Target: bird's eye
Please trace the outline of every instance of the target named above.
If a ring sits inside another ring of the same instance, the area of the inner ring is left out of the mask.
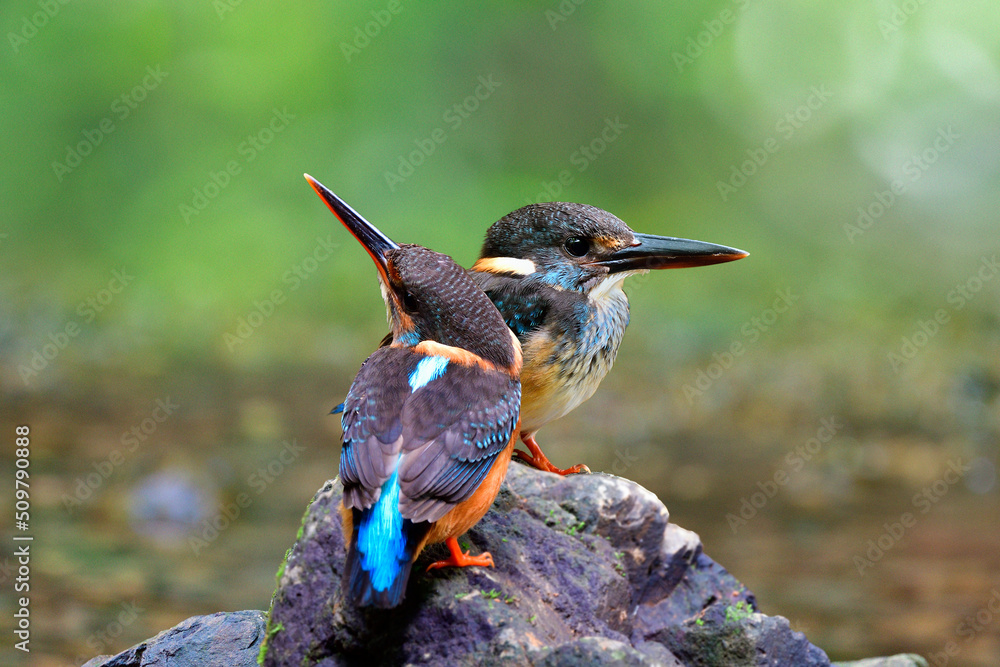
[[[565,241],[564,246],[567,252],[574,257],[581,257],[587,254],[590,249],[590,243],[587,239],[579,237],[571,237]]]
[[[410,312],[414,312],[418,310],[418,301],[409,290],[405,290],[403,294],[403,299],[402,299],[404,308]]]

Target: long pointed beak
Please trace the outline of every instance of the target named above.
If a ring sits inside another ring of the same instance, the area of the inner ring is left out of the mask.
[[[594,263],[608,268],[611,273],[634,270],[641,270],[694,267],[722,263],[736,260],[746,257],[749,253],[735,248],[693,240],[636,233],[636,244],[617,251],[607,258]]]
[[[304,173],[305,178],[334,214],[363,246],[375,262],[384,278],[388,269],[386,254],[389,250],[400,249],[398,245],[365,219],[334,193],[309,175]]]

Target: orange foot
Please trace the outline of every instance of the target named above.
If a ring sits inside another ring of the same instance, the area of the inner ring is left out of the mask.
[[[467,553],[462,551],[459,545],[456,537],[449,537],[445,542],[451,554],[448,559],[437,561],[431,564],[427,567],[427,571],[443,567],[465,567],[472,566],[495,567],[491,554],[486,551],[478,556],[471,556]]]
[[[533,436],[526,436],[522,435],[522,441],[529,448],[530,455],[520,450],[514,449],[513,456],[540,470],[565,476],[566,475],[578,473],[591,473],[590,469],[584,464],[579,464],[566,469],[559,469],[553,465],[541,450]]]

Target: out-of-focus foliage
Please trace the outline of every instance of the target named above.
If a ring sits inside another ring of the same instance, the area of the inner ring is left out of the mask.
[[[612,210],[639,230],[712,239],[750,249],[753,259],[736,266],[655,280],[670,287],[669,308],[649,289],[636,298],[714,325],[697,333],[705,345],[757,311],[772,290],[792,284],[821,312],[831,337],[888,321],[894,326],[942,305],[952,284],[968,278],[997,225],[999,30],[980,4],[927,3],[893,27],[893,3],[705,3],[582,6],[564,17],[558,3],[399,5],[397,15],[377,3],[362,8],[327,2],[272,6],[145,2],[60,5],[58,13],[2,60],[5,228],[3,290],[15,321],[7,353],[17,362],[42,338],[123,267],[136,277],[126,296],[113,302],[83,336],[115,335],[115,351],[216,357],[224,363],[323,356],[329,325],[364,326],[380,308],[367,266],[359,271],[359,254],[300,179],[309,170],[394,236],[472,260],[486,224],[541,194],[567,169],[573,181],[554,198],[584,201]],[[246,345],[230,352],[221,336],[273,290],[291,288],[282,278],[330,232],[341,247]],[[844,230],[898,178],[905,190],[853,243]],[[720,186],[761,148],[766,160],[742,186],[720,197]],[[107,118],[113,129],[74,167],[57,175],[53,162],[71,165],[66,150],[89,144]],[[386,181],[422,142],[435,148],[403,183]],[[595,160],[579,150],[600,137],[608,118],[624,128]],[[38,5],[7,4],[2,21],[15,34]],[[971,302],[960,327],[990,317],[994,299]],[[934,163],[917,163],[944,131],[955,137]],[[489,95],[469,113],[454,110],[478,90]],[[231,161],[239,170],[223,188],[212,183]],[[154,89],[142,90],[149,67],[164,72]],[[288,116],[287,128],[268,134],[276,110]],[[185,217],[179,207],[207,206]],[[656,325],[647,313],[636,326]]]

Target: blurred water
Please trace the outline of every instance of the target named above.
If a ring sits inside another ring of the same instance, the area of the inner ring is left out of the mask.
[[[958,440],[909,429],[890,432],[854,414],[808,422],[772,405],[773,416],[762,421],[750,395],[734,398],[733,419],[706,425],[684,407],[685,399],[667,400],[655,385],[639,388],[627,368],[642,361],[626,354],[620,374],[613,373],[583,414],[549,425],[539,438],[549,455],[558,462],[586,461],[591,467],[634,479],[657,493],[668,505],[673,521],[702,535],[707,552],[753,589],[766,613],[784,615],[834,657],[845,658],[902,651],[932,652],[954,637],[963,618],[987,601],[1000,576],[1000,497],[995,482],[995,455],[969,458]],[[267,608],[276,570],[294,537],[302,511],[315,489],[337,472],[339,425],[327,409],[351,377],[299,372],[169,380],[171,400],[184,406],[83,501],[66,505],[80,479],[86,478],[134,415],[156,404],[156,382],[139,382],[123,393],[121,387],[97,387],[85,396],[16,402],[13,407],[33,425],[39,555],[34,570],[39,641],[51,664],[88,652],[88,645],[128,602],[145,610],[107,648],[118,651],[191,615],[224,609]],[[962,664],[988,665],[1000,645],[1000,622],[962,640]],[[92,407],[121,392],[129,397],[106,414],[95,414]],[[215,386],[211,406],[194,400],[201,381]],[[917,518],[898,540],[891,531],[905,511]],[[946,473],[951,462],[971,468],[955,480]],[[86,418],[90,437],[73,429]],[[858,559],[876,558],[859,570]],[[231,469],[218,463],[219,456],[233,463]],[[653,412],[657,402],[673,409]],[[887,549],[872,553],[870,541]]]

